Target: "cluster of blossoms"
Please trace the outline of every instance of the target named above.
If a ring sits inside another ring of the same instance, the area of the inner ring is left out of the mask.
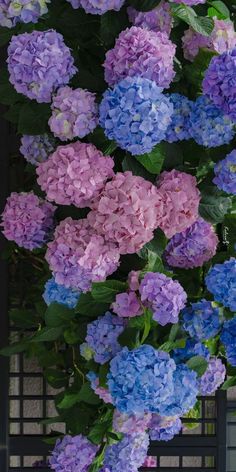
[[[18,22],[27,23],[31,22],[33,23],[37,23],[38,19],[48,11],[47,4],[51,0],[20,0],[16,1],[12,0],[0,0],[0,25],[3,27],[11,28],[15,26]]]
[[[89,144],[77,142],[62,146],[57,147],[54,153],[50,155],[47,161],[42,163],[37,167],[38,183],[42,189],[47,195],[48,200],[53,201],[59,204],[68,205],[74,204],[74,205],[82,208],[91,206],[93,201],[97,198],[107,179],[112,178],[114,174],[113,169],[114,163],[112,158],[108,156],[104,156],[93,144]]]
[[[170,101],[173,106],[173,113],[171,117],[171,122],[167,129],[165,138],[167,142],[171,143],[173,142],[190,139],[189,126],[189,117],[192,110],[192,102],[186,97],[177,93],[172,93],[174,94],[169,95]]]
[[[9,80],[19,94],[21,93],[31,99],[36,99],[39,103],[46,102],[50,102],[52,94],[59,86],[67,84],[71,78],[77,71],[70,51],[64,42],[63,36],[54,30],[46,31],[35,31],[18,35],[12,37],[8,50],[8,68],[10,76]]]
[[[215,255],[218,243],[218,239],[212,226],[201,218],[199,218],[196,222],[184,231],[173,236],[167,245],[164,256],[168,264],[173,267],[177,267],[186,269],[200,267]]]
[[[55,446],[49,459],[50,468],[57,472],[73,472],[78,469],[81,472],[87,472],[89,467],[92,463],[98,450],[98,446],[96,446],[90,442],[87,438],[81,435],[73,436],[65,435],[62,440],[58,439]]]
[[[236,195],[236,150],[234,150],[226,156],[226,158],[216,164],[214,169],[215,177],[213,181],[217,186],[220,189],[226,192],[231,194]]]
[[[136,77],[127,77],[115,85],[114,89],[109,89],[104,93],[100,108],[100,124],[104,129],[106,135],[110,140],[114,139],[122,149],[127,150],[133,155],[140,155],[151,151],[155,145],[161,142],[165,137],[168,126],[171,122],[171,118],[173,111],[173,106],[167,96],[163,94],[161,89],[157,86],[155,82],[146,78]]]
[[[15,241],[18,246],[31,250],[42,247],[49,238],[49,236],[53,229],[53,218],[56,207],[40,198],[32,192],[28,193],[19,193],[13,192],[8,198],[2,216],[3,235],[10,241]]]
[[[57,284],[53,276],[52,278],[47,281],[45,285],[44,293],[43,294],[43,298],[47,305],[49,305],[54,302],[59,303],[65,305],[69,308],[75,308],[79,299],[80,295],[79,291],[75,289],[70,289],[65,287],[65,286]]]
[[[52,114],[49,120],[49,125],[52,133],[62,141],[72,140],[77,137],[82,138],[84,137],[95,129],[98,123],[98,107],[95,101],[96,95],[90,92],[79,88],[74,90],[68,86],[60,88],[57,93],[53,98],[51,108],[52,110]]]
[[[50,136],[46,134],[41,135],[23,135],[21,139],[21,143],[20,150],[21,153],[27,161],[33,165],[37,166],[40,162],[45,162],[53,151],[55,147],[55,140]]]
[[[221,54],[228,50],[233,49],[236,45],[236,34],[233,23],[230,21],[220,20],[214,17],[214,28],[210,35],[211,36],[205,36],[195,31],[191,28],[185,31],[184,35],[182,39],[183,48],[184,56],[187,60],[193,61],[196,56],[201,48],[206,48]]]
[[[156,414],[153,414],[149,426],[150,430],[149,431],[150,439],[154,441],[169,441],[182,430],[182,423],[179,417],[168,417],[160,416]]]
[[[123,79],[127,77],[140,77],[149,79],[155,82],[159,87],[168,88],[175,75],[173,64],[176,48],[175,44],[170,41],[166,33],[150,31],[139,27],[134,26],[121,32],[115,43],[115,47],[107,52],[104,64],[105,72],[105,79],[110,86],[115,84]]]
[[[185,347],[181,348],[174,349],[172,356],[176,363],[177,364],[183,363],[187,361],[193,357],[198,356],[203,357],[208,361],[210,357],[210,353],[207,347],[203,344],[193,339],[187,339]]]
[[[85,340],[87,342],[81,345],[81,355],[86,355],[86,351],[89,350],[92,356],[97,363],[102,364],[106,363],[116,355],[116,353],[120,351],[121,347],[118,341],[119,335],[123,332],[125,325],[124,321],[109,312],[108,312],[103,316],[99,317],[98,319],[87,325],[87,334]]]
[[[108,472],[138,472],[139,467],[141,467],[144,462],[146,458],[149,444],[149,438],[148,434],[144,432],[134,434],[130,435],[126,434],[121,441],[115,444],[111,445],[106,448],[104,460],[104,467],[101,471]]]
[[[187,300],[187,295],[178,281],[175,281],[161,273],[155,273],[149,272],[144,277],[141,282],[139,290],[141,295],[141,299],[144,305],[150,308],[153,312],[153,319],[163,326],[164,326],[168,323],[177,323],[179,314],[184,307]]]
[[[203,93],[208,96],[210,100],[235,122],[236,120],[236,97],[235,88],[233,85],[235,80],[236,64],[236,48],[225,52],[219,56],[213,57],[207,70],[203,82]]]
[[[190,307],[185,308],[182,313],[183,322],[183,326],[186,331],[188,331],[189,335],[199,341],[203,341],[215,336],[219,333],[221,326],[219,315],[219,309],[213,307],[212,303],[203,299],[200,302],[192,303]]]
[[[57,226],[54,235],[54,240],[48,244],[46,259],[48,262],[57,283],[86,292],[91,288],[91,282],[104,281],[108,275],[112,274],[118,268],[120,255],[116,245],[110,242],[106,242],[104,238],[95,232],[86,219],[75,221],[68,217]]]
[[[111,396],[109,392],[106,388],[100,386],[99,383],[99,379],[95,372],[90,371],[87,375],[87,379],[90,381],[91,385],[91,387],[101,400],[103,400],[104,403],[111,403],[112,405],[112,400]]]
[[[231,320],[225,321],[222,331],[221,336],[221,340],[225,348],[228,362],[233,366],[236,366],[236,318],[232,318]]]
[[[236,296],[235,298],[236,290],[236,259],[233,257],[221,264],[216,264],[211,268],[206,277],[205,281],[208,291],[213,294],[215,301],[222,303],[226,307],[228,307],[233,313],[236,309]]]
[[[113,429],[117,432],[127,434],[143,432],[149,428],[152,417],[151,413],[138,413],[129,415],[125,413],[122,413],[115,409],[113,416]]]
[[[112,310],[120,317],[133,317],[141,315],[143,311],[139,300],[135,292],[133,291],[129,291],[131,292],[127,292],[121,293],[117,295],[116,296],[115,302],[111,305]]]
[[[226,375],[226,369],[224,365],[221,360],[214,357],[209,360],[208,366],[205,372],[200,379],[199,384],[199,391],[203,396],[206,395],[211,395],[215,393],[217,389],[221,386],[225,379]]]
[[[111,10],[119,11],[123,5],[125,0],[68,0],[71,4],[74,9],[81,7],[85,10],[86,13],[102,15],[108,11]]]
[[[141,12],[132,7],[128,7],[127,11],[130,22],[135,26],[143,28],[150,30],[155,31],[165,32],[169,37],[173,23],[173,18],[171,12],[170,6],[165,0],[161,0],[158,6],[150,11],[146,12]]]

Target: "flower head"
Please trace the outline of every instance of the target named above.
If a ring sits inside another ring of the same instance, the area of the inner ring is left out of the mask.
[[[163,326],[169,323],[177,323],[180,311],[183,309],[187,300],[187,296],[184,290],[177,280],[175,281],[161,273],[157,273],[147,272],[141,282],[139,290],[141,295],[142,302],[153,311],[153,319]]]
[[[21,139],[21,144],[20,151],[24,158],[33,165],[38,166],[41,162],[45,162],[54,149],[55,147],[55,140],[50,136],[46,134],[41,135],[23,135]]]
[[[171,14],[171,10],[169,4],[164,0],[162,0],[157,7],[147,12],[141,12],[132,7],[128,7],[127,11],[130,22],[135,26],[158,32],[156,31],[165,32],[169,37],[173,23],[173,19]]]
[[[77,142],[62,146],[57,147],[54,153],[50,155],[47,161],[42,163],[37,167],[38,183],[42,189],[47,195],[48,200],[53,201],[59,204],[68,205],[73,204],[81,208],[91,206],[93,202],[98,196],[100,192],[103,188],[107,179],[112,178],[114,174],[113,169],[114,163],[112,158],[108,156],[104,156],[93,144],[88,144],[77,141]]]
[[[82,138],[84,137],[95,129],[98,123],[98,107],[95,101],[95,94],[80,88],[74,90],[68,86],[66,86],[59,89],[53,99],[51,107],[52,111],[52,114],[49,120],[49,125],[52,133],[62,141],[66,141],[71,140],[77,137]]]
[[[191,337],[199,341],[206,340],[215,336],[219,333],[221,326],[219,315],[219,309],[213,307],[212,303],[203,299],[196,303],[192,303],[190,307],[186,307],[182,312],[183,324],[184,329],[188,332]]]
[[[143,311],[139,300],[135,292],[133,291],[129,291],[131,292],[126,292],[118,294],[116,296],[115,302],[113,303],[111,307],[114,312],[115,313],[120,317],[133,317],[141,315]]]
[[[122,413],[115,409],[113,417],[113,429],[117,432],[132,435],[138,433],[142,433],[149,428],[149,424],[151,420],[152,416],[150,413],[140,413],[132,414]]]
[[[3,27],[11,28],[15,26],[18,22],[25,23],[37,23],[40,17],[48,12],[47,4],[52,0],[17,0],[17,2],[13,0],[0,0],[0,25]]]
[[[93,444],[85,437],[80,434],[73,437],[69,435],[64,436],[62,440],[58,439],[50,457],[49,461],[51,469],[57,472],[73,472],[78,469],[81,472],[88,472],[90,466],[94,459],[98,449],[98,447]]]
[[[168,88],[175,75],[173,64],[176,48],[175,44],[170,41],[166,33],[150,31],[139,27],[134,26],[121,32],[115,43],[115,47],[107,52],[104,65],[105,71],[105,79],[110,86],[115,84],[123,79],[127,77],[140,77],[149,79],[155,82],[159,87]]]
[[[8,50],[8,68],[10,75],[10,81],[18,93],[21,93],[31,99],[36,99],[39,103],[46,102],[50,102],[52,93],[60,86],[68,83],[70,79],[77,71],[71,54],[69,49],[65,44],[62,35],[53,30],[46,31],[34,31],[30,33],[20,34],[12,37]]]
[[[127,77],[115,85],[114,89],[109,89],[104,93],[102,101],[100,105],[100,124],[104,128],[106,136],[111,140],[115,140],[122,149],[127,150],[133,155],[138,155],[150,152],[156,144],[160,143],[165,138],[167,127],[171,122],[171,118],[173,111],[173,106],[168,97],[163,94],[161,89],[157,86],[155,82],[146,78],[136,77]]]
[[[204,357],[208,361],[210,357],[210,353],[207,347],[203,344],[193,339],[188,339],[184,348],[178,348],[173,350],[173,352],[172,356],[174,359],[176,364],[179,364],[183,362],[186,362],[193,357],[197,356]]]
[[[12,192],[8,198],[2,216],[3,235],[10,241],[15,241],[18,246],[23,247],[30,250],[41,247],[46,243],[53,228],[53,218],[56,207],[35,195],[33,192],[29,193],[18,193]]]
[[[123,5],[125,0],[66,0],[68,1],[72,4],[73,8],[77,8],[81,7],[84,8],[84,9],[86,13],[102,15],[108,11],[112,10],[119,11]]]
[[[217,357],[212,357],[209,362],[207,369],[200,379],[199,384],[199,388],[200,394],[204,396],[207,395],[211,395],[215,393],[217,389],[221,386],[225,379],[226,373],[226,369],[224,365],[221,360],[216,358]]]
[[[226,158],[220,161],[216,164],[214,169],[215,177],[213,181],[217,186],[220,189],[226,192],[231,194],[236,195],[236,150],[234,150],[226,156]]]
[[[167,129],[166,134],[166,140],[170,143],[178,141],[190,139],[189,126],[189,119],[190,113],[192,109],[192,102],[186,97],[177,93],[174,93],[169,95],[170,100],[174,107],[174,111],[171,117],[171,122]]]
[[[163,406],[163,411],[162,416],[182,416],[186,413],[193,408],[197,400],[198,390],[198,385],[197,376],[196,372],[188,368],[188,366],[184,364],[178,364],[175,371],[173,375],[174,392],[171,397],[167,400]]]
[[[227,307],[232,311],[236,310],[236,258],[230,258],[230,259],[221,264],[216,264],[211,268],[206,277],[205,280],[208,291],[213,294],[215,301],[222,303],[226,307]]]
[[[99,379],[95,372],[90,371],[87,375],[87,377],[90,381],[91,383],[91,387],[98,396],[100,399],[104,401],[104,403],[111,403],[112,405],[112,400],[111,396],[109,392],[106,388],[100,386],[99,383]]]
[[[79,299],[80,295],[79,291],[75,289],[70,289],[65,287],[65,286],[57,284],[53,276],[52,278],[47,281],[45,285],[44,293],[43,294],[43,298],[47,305],[49,305],[54,302],[65,305],[69,308],[75,308]]]
[[[169,441],[173,439],[175,435],[176,435],[181,431],[182,427],[182,423],[179,417],[166,417],[160,416],[156,414],[153,414],[149,426],[150,430],[149,431],[150,439],[153,441]]]
[[[226,351],[227,360],[232,366],[236,366],[236,317],[224,322],[220,339],[224,346]]]
[[[136,433],[135,435],[131,435],[125,434],[122,440],[112,445],[110,445],[106,448],[104,460],[105,471],[114,472],[138,472],[139,467],[141,467],[146,457],[149,444],[149,437],[147,433],[143,432],[144,433]]]

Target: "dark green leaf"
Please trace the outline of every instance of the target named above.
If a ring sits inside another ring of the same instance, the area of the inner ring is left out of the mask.
[[[89,383],[85,383],[78,392],[75,393],[71,392],[65,392],[64,398],[62,400],[58,405],[58,407],[62,409],[66,409],[71,407],[77,403],[82,402],[82,401],[89,404],[94,405],[98,404],[100,403],[100,399],[98,397],[91,388]]]
[[[131,328],[129,327],[125,329],[118,338],[119,343],[123,346],[127,346],[128,348],[132,349],[139,346],[140,344],[139,337],[140,331],[136,328]]]
[[[134,174],[132,175],[140,176],[147,180],[154,181],[154,176],[145,169],[142,164],[139,163],[136,158],[128,155],[126,155],[122,162],[122,167],[123,171],[130,171]]]
[[[45,322],[47,326],[52,327],[57,327],[64,326],[68,325],[75,315],[74,309],[70,309],[66,306],[65,305],[54,302],[53,301],[48,307],[45,314]]]
[[[154,149],[149,153],[147,153],[139,156],[135,156],[139,163],[143,165],[147,171],[148,171],[153,174],[159,174],[161,171],[162,167],[165,157],[165,147],[166,146],[161,143],[154,147]]]
[[[202,86],[202,82],[204,78],[206,69],[207,69],[211,61],[211,60],[216,54],[215,52],[208,49],[201,49],[191,65],[189,65],[185,66],[184,70],[184,74],[188,81],[200,90]]]
[[[156,254],[161,255],[165,249],[168,241],[163,231],[158,228],[154,233],[154,237],[150,242],[145,245],[145,249],[146,248]]]
[[[66,386],[68,382],[68,375],[64,372],[60,370],[48,368],[48,369],[45,370],[44,374],[47,381],[53,388],[61,388]]]
[[[225,216],[232,206],[232,202],[231,198],[227,196],[223,196],[222,192],[221,192],[215,187],[204,187],[201,192],[201,196],[202,196],[199,208],[199,212],[202,217],[213,224],[222,222]]]
[[[88,439],[94,443],[95,444],[100,445],[102,442],[105,435],[111,427],[112,425],[112,419],[99,423],[95,424],[95,425],[90,431],[88,437]]]
[[[0,30],[0,47],[1,47],[8,43],[10,40],[12,36],[12,30],[6,27],[1,27]]]
[[[63,332],[63,328],[61,327],[46,327],[37,332],[31,340],[31,342],[48,342],[57,340],[62,334]]]
[[[129,0],[129,5],[130,5],[139,11],[148,11],[152,10],[157,6],[158,6],[161,0]]]
[[[129,26],[129,23],[127,13],[127,8],[122,8],[119,12],[112,10],[107,12],[101,16],[101,28],[100,33],[102,41],[109,47],[113,47],[115,40],[119,35],[121,31],[122,31]]]
[[[35,102],[31,102],[21,106],[19,117],[18,126],[18,133],[23,134],[35,135],[42,134],[46,132],[48,127],[48,121],[51,114],[50,105],[46,104],[40,104]]]
[[[12,344],[0,350],[0,355],[6,356],[10,356],[19,353],[24,352],[27,348],[29,346],[27,342],[23,341],[19,342],[13,343]]]
[[[195,356],[186,362],[188,363],[186,363],[190,369],[194,370],[198,375],[198,376],[202,376],[205,372],[208,366],[208,361],[207,363],[206,359],[201,356]]]
[[[236,386],[236,376],[232,377],[226,380],[222,386],[221,388],[222,390],[226,390],[232,387]]]
[[[197,32],[205,36],[209,36],[213,30],[214,26],[214,22],[212,18],[202,17],[197,16],[197,15],[194,9],[186,5],[182,4],[178,5],[179,4],[172,4],[171,6],[172,14],[186,23],[190,26]]]
[[[30,328],[38,326],[38,321],[37,317],[31,310],[23,309],[17,309],[15,308],[10,310],[9,315],[11,320],[14,324],[16,326],[20,328]]]
[[[125,292],[128,287],[126,283],[116,280],[108,280],[104,282],[94,283],[92,285],[92,290],[91,292],[92,296],[96,301],[104,303],[112,303],[115,299],[116,295],[119,293]]]
[[[90,292],[85,294],[81,294],[76,308],[75,311],[82,315],[94,317],[95,316],[101,315],[109,309],[110,303],[100,303],[94,300]]]

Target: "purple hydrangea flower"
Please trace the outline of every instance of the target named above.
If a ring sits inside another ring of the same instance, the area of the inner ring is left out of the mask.
[[[62,440],[58,439],[50,457],[49,461],[51,469],[57,472],[75,472],[77,469],[81,472],[88,472],[90,466],[94,459],[99,447],[93,444],[85,437],[80,434],[73,437],[69,435],[64,436]]]
[[[177,280],[175,281],[161,273],[154,273],[150,272],[146,274],[141,282],[139,291],[141,295],[141,299],[144,305],[145,305],[153,311],[153,319],[164,326],[168,323],[177,323],[180,311],[184,308],[187,298],[187,296],[184,290]]]
[[[198,267],[201,267],[204,263],[208,261],[215,255],[218,242],[217,236],[211,224],[200,218],[183,232],[175,234],[168,243],[165,251],[164,256],[168,264],[173,267],[177,267],[187,269]]]
[[[172,93],[174,94],[169,95],[170,100],[173,105],[174,112],[171,117],[171,122],[167,129],[166,134],[166,141],[170,143],[178,141],[190,139],[189,126],[189,118],[192,107],[193,102],[188,99],[188,98],[177,93]]]
[[[129,415],[125,413],[121,413],[121,412],[115,409],[113,417],[113,429],[117,432],[132,435],[132,434],[141,433],[145,431],[149,426],[152,417],[151,413],[138,413]]]
[[[128,7],[127,11],[130,22],[135,26],[148,29],[156,32],[158,31],[165,32],[169,37],[173,23],[173,18],[171,14],[171,10],[169,4],[164,0],[162,0],[157,7],[147,12],[141,12],[132,7]]]
[[[53,228],[53,218],[56,207],[40,198],[33,193],[18,193],[12,192],[8,199],[2,215],[2,219],[3,233],[6,238],[11,241],[15,241],[18,246],[23,247],[30,250],[42,247],[48,239],[49,235]]]
[[[223,327],[220,338],[225,348],[228,362],[233,366],[236,366],[236,317],[224,322]]]
[[[217,357],[214,357],[210,359],[207,369],[200,379],[199,382],[199,390],[201,395],[211,395],[215,393],[217,389],[221,386],[225,379],[226,375],[226,369],[224,365],[221,360],[216,358]]]
[[[236,258],[230,258],[230,259],[221,264],[216,264],[211,268],[206,277],[205,280],[208,291],[213,294],[215,301],[222,303],[226,307],[228,307],[233,313],[236,309]]]
[[[207,70],[203,82],[203,93],[208,96],[217,107],[218,107],[235,122],[236,120],[236,89],[235,85],[236,67],[236,48],[225,52],[219,56],[213,57]]]
[[[66,0],[68,1],[72,4],[73,8],[77,8],[81,7],[88,13],[102,15],[108,11],[111,10],[119,11],[123,5],[125,0]]]
[[[69,308],[75,308],[79,299],[80,295],[79,291],[75,289],[66,288],[65,286],[57,284],[53,276],[52,278],[47,281],[45,285],[43,296],[43,298],[46,304],[49,305],[54,302],[65,305]]]
[[[48,12],[47,4],[52,0],[16,0],[18,1],[10,0],[0,0],[0,25],[3,27],[11,28],[15,26],[18,22],[27,23],[31,22],[36,23],[40,17]]]
[[[55,142],[54,138],[46,134],[41,135],[23,135],[21,139],[21,144],[20,151],[24,158],[33,165],[38,166],[41,162],[45,162],[53,151],[55,147]]]
[[[100,125],[104,128],[106,136],[112,140],[114,139],[122,149],[127,150],[133,155],[138,155],[150,152],[156,144],[161,142],[165,137],[167,128],[171,121],[171,117],[173,112],[173,106],[168,97],[161,93],[161,89],[153,81],[139,77],[128,77],[116,85],[113,89],[109,89],[104,93],[100,108]]]
[[[174,373],[173,374],[173,379],[174,391],[171,397],[165,401],[162,408],[163,410],[161,416],[182,416],[186,413],[192,408],[193,408],[197,400],[198,388],[197,375],[195,371],[191,370],[184,364],[178,364]]]
[[[78,88],[74,90],[67,86],[59,89],[53,99],[51,107],[52,111],[52,114],[49,120],[49,125],[52,133],[62,141],[72,140],[77,137],[82,138],[84,137],[95,129],[98,123],[98,107],[95,101],[96,95],[88,91]]]
[[[204,357],[208,361],[210,357],[210,353],[207,347],[203,344],[193,339],[188,339],[184,348],[178,348],[173,350],[173,352],[172,356],[174,359],[176,364],[178,364],[186,362],[193,357],[198,356]]]
[[[87,375],[86,377],[90,380],[91,384],[91,387],[98,396],[100,399],[104,401],[104,403],[111,403],[112,405],[112,398],[109,392],[106,388],[100,386],[99,383],[99,379],[95,372],[90,371]]]
[[[156,414],[153,414],[149,426],[150,430],[149,431],[150,439],[153,441],[169,441],[173,439],[175,435],[176,435],[181,431],[182,427],[182,423],[179,417],[166,417],[160,416]]]
[[[196,303],[192,303],[190,307],[186,307],[182,312],[183,324],[183,328],[188,332],[191,337],[199,341],[206,340],[215,336],[219,333],[221,326],[219,315],[219,309],[213,307],[212,302],[203,299]]]
[[[75,9],[79,8],[81,5],[81,4],[80,0],[67,0],[70,4],[71,2],[72,7]]]
[[[131,351],[125,346],[111,361],[110,366],[110,371],[108,374],[108,387],[113,399],[113,403],[120,412],[135,414],[146,412],[156,412],[162,415],[164,406],[174,392],[173,375],[176,368],[175,362],[170,357],[168,353],[162,351],[156,350],[150,345],[143,345]]]
[[[200,145],[211,148],[227,144],[234,138],[234,125],[230,118],[223,113],[220,109],[205,96],[200,96],[193,104],[193,108],[189,120],[189,132],[193,139]]]
[[[120,351],[121,347],[118,341],[119,335],[123,332],[125,325],[124,321],[118,317],[113,315],[109,311],[103,316],[99,317],[98,319],[87,325],[87,334],[85,340],[86,344],[93,354],[94,360],[98,363],[103,364],[107,362],[111,359]],[[83,356],[83,346],[81,353]]]
[[[52,93],[60,86],[67,84],[72,76],[76,73],[77,69],[74,65],[74,61],[70,51],[64,42],[63,36],[54,30],[46,31],[34,31],[30,33],[20,34],[12,37],[8,50],[8,68],[10,76],[10,81],[18,93],[21,93],[31,99],[34,99],[40,103],[45,102],[50,102]]]
[[[105,471],[114,472],[138,472],[139,467],[141,467],[144,462],[146,457],[149,444],[149,437],[147,433],[143,432],[144,433],[138,433],[134,435],[124,435],[123,439],[117,443],[109,446],[106,448],[104,460]]]
[[[226,158],[217,163],[214,168],[215,176],[213,181],[217,186],[220,189],[230,194],[236,195],[236,150],[234,150],[226,156]]]
[[[133,291],[129,291],[131,292],[126,292],[116,295],[116,299],[115,301],[111,306],[112,310],[120,317],[133,317],[141,315],[143,311],[141,304],[135,292]]]
[[[107,52],[104,64],[105,72],[105,79],[110,86],[114,85],[118,82],[127,77],[140,77],[152,80],[159,86],[164,88],[168,88],[175,75],[173,64],[176,47],[169,39],[166,33],[149,31],[145,29],[133,26],[121,32],[115,43],[115,47]]]

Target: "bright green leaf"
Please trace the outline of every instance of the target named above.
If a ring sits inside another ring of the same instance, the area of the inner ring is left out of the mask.
[[[143,165],[147,171],[148,171],[153,174],[159,174],[161,171],[162,167],[165,157],[165,146],[161,143],[154,147],[154,149],[149,153],[147,153],[139,156],[135,156],[139,163]]]
[[[208,361],[207,363],[206,359],[201,356],[195,356],[190,359],[186,363],[190,369],[194,370],[198,375],[198,376],[202,376],[205,372],[208,366]]]
[[[214,26],[214,22],[212,18],[203,17],[197,16],[197,15],[194,9],[182,3],[183,4],[177,5],[179,4],[172,4],[171,6],[172,14],[186,23],[195,31],[205,36],[209,36],[213,30]]]

